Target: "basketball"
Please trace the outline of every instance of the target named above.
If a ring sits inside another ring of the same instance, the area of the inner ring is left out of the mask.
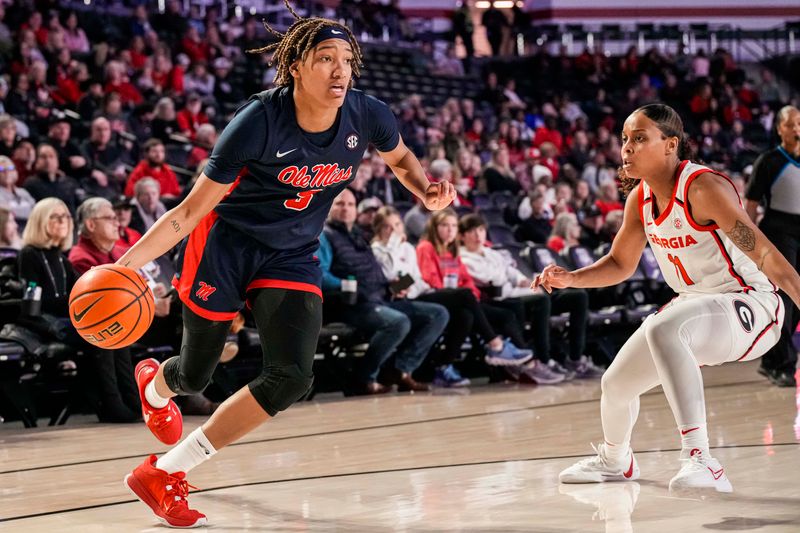
[[[75,284],[69,297],[69,313],[72,324],[80,335],[88,342],[98,347],[110,349],[123,348],[137,341],[149,327],[154,317],[154,298],[152,292],[143,278],[135,271],[126,267],[110,264],[93,268],[82,275]]]

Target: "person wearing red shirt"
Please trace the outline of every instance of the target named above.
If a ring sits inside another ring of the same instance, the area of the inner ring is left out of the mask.
[[[564,142],[562,135],[557,127],[557,118],[552,116],[546,116],[544,125],[536,129],[533,145],[538,148],[545,142],[550,142],[554,144],[559,154],[562,150]]]
[[[134,186],[136,182],[145,177],[152,177],[160,184],[161,190],[161,198],[173,199],[181,195],[181,189],[178,183],[177,177],[173,170],[165,163],[165,148],[163,143],[158,139],[150,139],[144,143],[143,148],[145,155],[145,159],[139,162],[129,176],[125,189],[125,195],[132,198],[134,191]]]
[[[595,204],[599,209],[604,221],[609,212],[617,210],[622,210],[624,206],[619,200],[619,192],[616,183],[612,181],[606,181],[601,183],[598,190],[599,194],[599,197]]]
[[[200,96],[196,94],[190,94],[187,98],[186,106],[177,114],[176,119],[182,133],[194,141],[197,131],[200,126],[209,122],[207,115],[202,110],[202,102]]]
[[[143,98],[141,94],[135,86],[131,84],[125,71],[125,66],[119,61],[111,61],[106,66],[106,83],[104,90],[106,94],[115,92],[120,95],[123,105],[138,105],[143,102]]]
[[[485,360],[489,365],[508,366],[517,366],[525,363],[533,357],[532,351],[518,348],[511,342],[498,335],[487,317],[487,313],[492,313],[497,322],[508,324],[517,321],[512,311],[498,310],[479,303],[481,294],[458,254],[458,220],[455,211],[450,207],[434,213],[427,223],[425,233],[416,250],[419,268],[423,280],[434,289],[469,289],[462,302],[472,319],[474,330],[487,342]]]
[[[190,25],[181,41],[181,46],[184,54],[185,52],[192,62],[208,62],[210,58],[210,45],[202,39],[196,27]]]

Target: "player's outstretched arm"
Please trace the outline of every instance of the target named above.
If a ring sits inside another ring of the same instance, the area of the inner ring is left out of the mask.
[[[705,173],[697,178],[690,187],[688,197],[695,220],[701,223],[713,221],[758,267],[770,280],[787,293],[796,305],[800,305],[800,277],[797,272],[785,258],[758,228],[740,205],[737,193],[729,181],[713,173]]]
[[[209,213],[223,198],[230,188],[230,184],[219,183],[212,180],[203,173],[198,179],[188,196],[178,205],[160,217],[141,239],[120,258],[116,263],[134,269],[139,269],[147,263],[159,257],[171,249],[193,230],[205,215]]]
[[[634,273],[646,243],[646,239],[639,213],[638,186],[629,195],[626,201],[622,227],[614,239],[609,253],[591,265],[571,272],[559,266],[551,265],[545,268],[543,272],[535,277],[531,286],[534,290],[540,286],[550,293],[555,288],[589,288],[610,286],[621,282],[628,278]]]
[[[434,211],[442,209],[450,205],[456,195],[455,189],[452,183],[445,181],[437,183],[430,183],[419,161],[416,157],[400,138],[397,146],[389,152],[378,152],[403,185],[423,202],[429,210]]]

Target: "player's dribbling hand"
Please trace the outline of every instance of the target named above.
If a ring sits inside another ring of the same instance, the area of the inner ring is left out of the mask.
[[[573,273],[559,266],[553,265],[548,265],[541,273],[535,276],[531,285],[531,289],[536,289],[541,287],[549,293],[554,289],[567,288],[572,285]]]
[[[425,193],[424,206],[431,211],[437,211],[445,208],[449,206],[456,196],[456,192],[453,184],[448,181],[443,181],[436,183],[431,183],[428,187]]]

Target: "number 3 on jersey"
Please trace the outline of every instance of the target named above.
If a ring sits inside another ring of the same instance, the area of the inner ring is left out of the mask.
[[[677,275],[681,277],[686,286],[694,285],[694,281],[690,278],[683,265],[678,257],[671,254],[667,254],[668,260],[675,266]]]
[[[316,193],[321,191],[323,189],[314,189],[298,192],[296,199],[287,200],[284,202],[284,206],[289,209],[297,211],[305,210]]]

